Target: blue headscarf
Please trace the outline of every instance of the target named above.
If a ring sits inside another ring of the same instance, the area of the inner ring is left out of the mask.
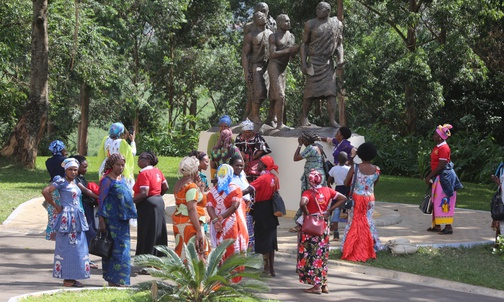
[[[222,193],[223,191],[227,194],[229,194],[230,190],[229,185],[231,181],[234,174],[234,170],[231,165],[226,164],[222,164],[218,169],[217,174],[217,189],[218,193]]]
[[[62,152],[65,148],[65,146],[63,142],[59,140],[55,140],[51,142],[48,148],[52,153],[54,155],[62,155]]]
[[[109,130],[109,134],[111,138],[117,138],[125,131],[125,127],[122,123],[118,122],[111,125]]]
[[[225,124],[229,127],[230,127],[232,122],[230,117],[227,115],[222,116],[219,120],[219,125],[224,124]]]

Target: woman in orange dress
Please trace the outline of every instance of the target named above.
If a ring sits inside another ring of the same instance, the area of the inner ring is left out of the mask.
[[[174,187],[174,191],[176,203],[176,209],[172,216],[173,224],[173,229],[175,237],[175,252],[181,257],[184,242],[187,244],[192,237],[196,237],[195,246],[197,252],[201,259],[206,259],[210,251],[210,247],[204,234],[203,227],[205,220],[206,195],[203,193],[205,184],[201,181],[198,172],[199,161],[195,156],[185,157],[181,160],[179,167],[179,172],[183,177],[177,181]]]

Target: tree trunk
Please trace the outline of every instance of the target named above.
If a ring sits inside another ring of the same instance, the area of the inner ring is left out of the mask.
[[[414,102],[414,90],[411,83],[407,83],[405,89],[405,118],[406,128],[409,134],[415,133],[416,129],[416,123],[418,118],[417,113]],[[407,49],[411,52],[416,52],[416,24],[409,24],[407,31]],[[410,0],[409,5],[409,11],[413,13],[418,11],[416,0]]]
[[[88,146],[88,138],[89,116],[90,94],[90,88],[85,82],[81,84],[80,95],[80,103],[81,119],[78,130],[78,146],[77,150],[80,155],[87,156]]]
[[[31,169],[35,168],[35,163],[37,155],[37,149],[45,128],[47,120],[48,102],[48,55],[47,8],[48,0],[33,0],[32,38],[31,49],[30,88],[30,93],[27,105],[26,110],[16,125],[7,145],[4,146],[0,152],[2,156],[12,157],[14,161],[21,163],[25,167]]]

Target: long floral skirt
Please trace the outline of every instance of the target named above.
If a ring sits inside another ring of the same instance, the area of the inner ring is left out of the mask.
[[[329,227],[327,227],[322,236],[313,236],[306,234],[301,231],[299,232],[297,266],[296,271],[299,276],[299,280],[301,283],[320,286],[323,285],[327,285],[328,262],[329,250]]]

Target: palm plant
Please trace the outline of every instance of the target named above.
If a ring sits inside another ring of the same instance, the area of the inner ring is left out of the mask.
[[[193,240],[183,247],[185,262],[174,251],[165,246],[155,246],[156,249],[166,255],[166,257],[159,257],[152,255],[140,255],[134,257],[135,266],[151,267],[146,269],[152,276],[175,283],[175,286],[162,282],[145,282],[139,285],[140,290],[150,288],[153,301],[218,301],[224,298],[229,299],[248,297],[257,301],[262,300],[254,294],[271,290],[265,283],[259,280],[262,258],[257,255],[249,256],[242,254],[234,254],[219,265],[227,247],[234,243],[234,239],[226,239],[209,254],[207,261],[199,259]],[[231,279],[236,277],[244,277],[239,283],[232,283]],[[244,270],[237,269],[245,266]]]

